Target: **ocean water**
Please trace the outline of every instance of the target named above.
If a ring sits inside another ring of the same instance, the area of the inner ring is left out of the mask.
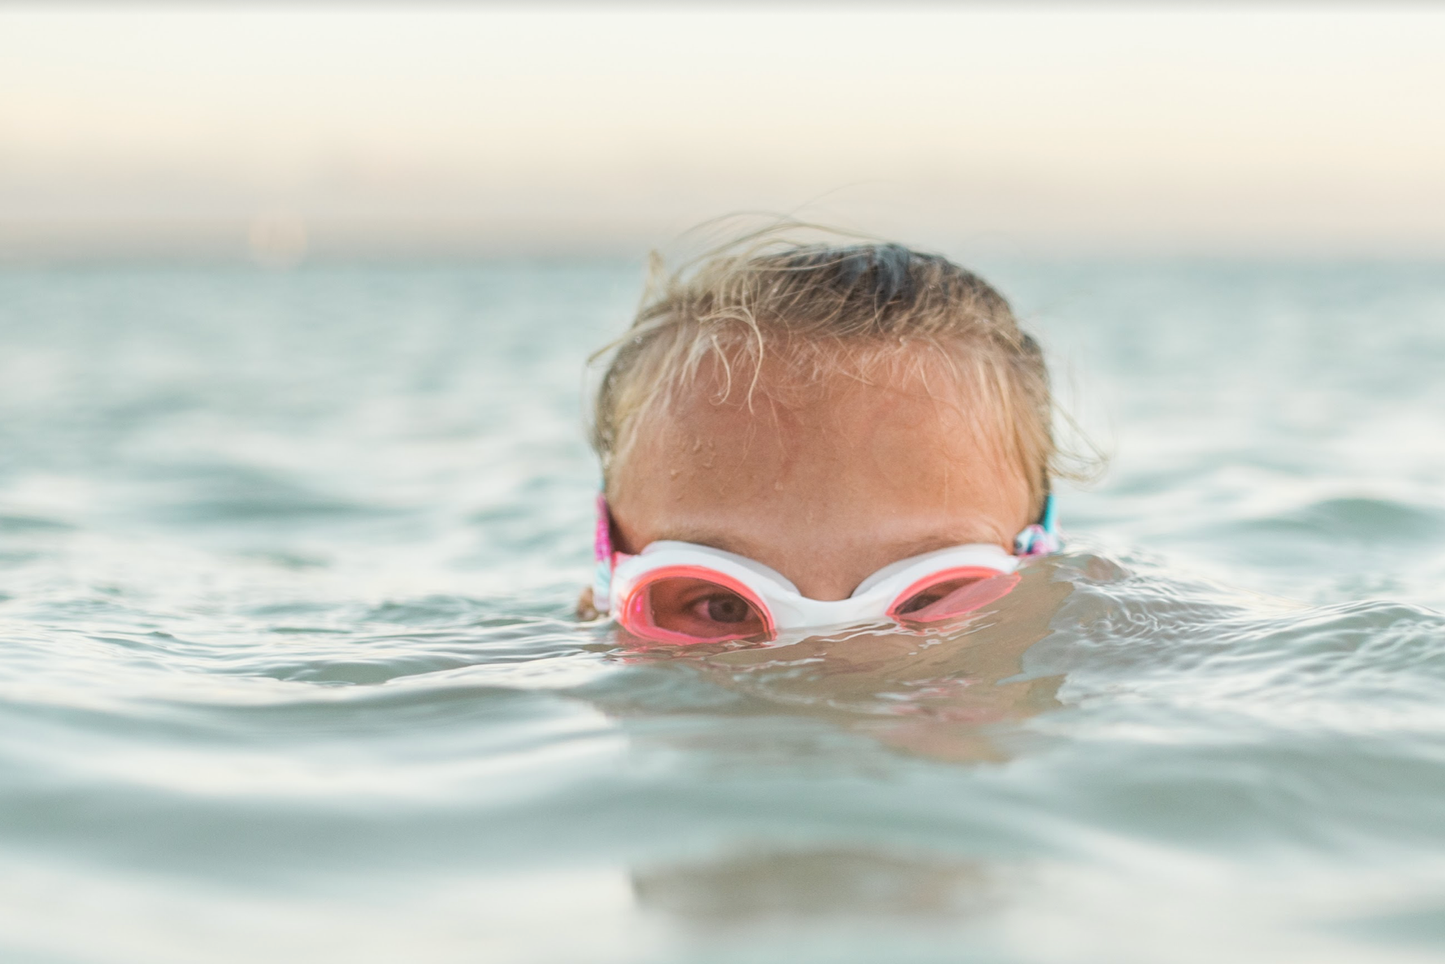
[[[950,635],[889,635],[874,628],[727,652],[641,652],[569,613],[588,572],[594,466],[581,438],[582,365],[589,351],[623,327],[641,281],[638,264],[312,265],[281,273],[227,266],[94,265],[0,270],[0,959],[9,962],[883,962],[1413,962],[1445,959],[1445,265],[1004,262],[982,265],[1049,347],[1063,395],[1113,463],[1101,482],[1059,493],[1069,551],[1031,567],[1019,589]]]

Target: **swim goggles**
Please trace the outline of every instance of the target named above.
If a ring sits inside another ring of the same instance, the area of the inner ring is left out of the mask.
[[[745,557],[708,546],[675,541],[654,541],[635,555],[612,551],[611,517],[604,497],[599,496],[593,600],[598,613],[609,614],[632,635],[655,642],[685,644],[774,639],[782,631],[891,619],[905,625],[925,626],[964,615],[1007,595],[1021,579],[1016,571],[1024,558],[1046,554],[1060,549],[1051,495],[1040,521],[1018,534],[1013,556],[994,544],[969,544],[942,549],[894,562],[865,579],[846,600],[824,601],[804,597],[788,579],[770,568]]]

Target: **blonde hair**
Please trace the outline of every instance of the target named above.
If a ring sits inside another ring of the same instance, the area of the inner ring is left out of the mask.
[[[1020,328],[1007,301],[981,278],[941,256],[878,241],[840,245],[798,241],[775,228],[760,231],[716,249],[670,273],[655,253],[642,303],[627,334],[594,355],[594,360],[613,352],[596,394],[590,442],[600,458],[605,482],[629,446],[640,419],[685,391],[696,391],[699,368],[710,359],[721,381],[715,398],[721,403],[743,384],[750,402],[765,359],[787,365],[788,382],[801,386],[816,383],[824,373],[842,370],[868,382],[881,366],[896,378],[898,362],[920,365],[928,355],[945,361],[976,404],[966,411],[982,438],[994,438],[1027,481],[1034,511],[1041,511],[1053,475],[1078,475],[1059,470],[1052,426],[1054,412],[1047,369],[1039,344]]]

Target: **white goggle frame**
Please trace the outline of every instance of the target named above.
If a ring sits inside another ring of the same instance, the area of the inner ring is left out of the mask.
[[[995,545],[973,544],[946,548],[901,560],[882,568],[863,581],[846,600],[826,601],[805,597],[786,577],[754,560],[716,548],[677,541],[657,541],[636,555],[616,554],[610,586],[615,615],[625,626],[630,622],[628,609],[642,602],[638,592],[658,577],[679,576],[712,579],[735,591],[759,608],[770,637],[782,631],[853,624],[894,618],[897,608],[922,588],[948,573],[983,579],[1014,574],[1021,560]],[[1007,592],[1017,581],[1017,576],[998,587],[981,605]],[[661,630],[650,634],[664,639],[675,634]]]

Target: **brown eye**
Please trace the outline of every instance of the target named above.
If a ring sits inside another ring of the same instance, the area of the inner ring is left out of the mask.
[[[736,594],[729,593],[710,596],[704,601],[707,618],[719,623],[735,624],[747,621],[752,614],[752,608],[749,603]]]
[[[761,609],[745,596],[720,582],[690,575],[661,575],[642,588],[637,598],[640,620],[627,619],[624,623],[634,634],[678,641],[679,636],[696,641],[709,641],[769,637],[769,626]]]
[[[1010,592],[1020,580],[1020,576],[974,567],[965,569],[951,570],[937,574],[933,581],[912,588],[911,592],[895,603],[890,612],[893,617],[909,623],[930,623],[962,616],[997,600]]]
[[[980,581],[972,578],[972,580],[960,580],[946,584],[947,588],[934,587],[923,591],[911,597],[899,605],[896,610],[896,615],[904,615],[922,610],[944,598],[951,592]]]

